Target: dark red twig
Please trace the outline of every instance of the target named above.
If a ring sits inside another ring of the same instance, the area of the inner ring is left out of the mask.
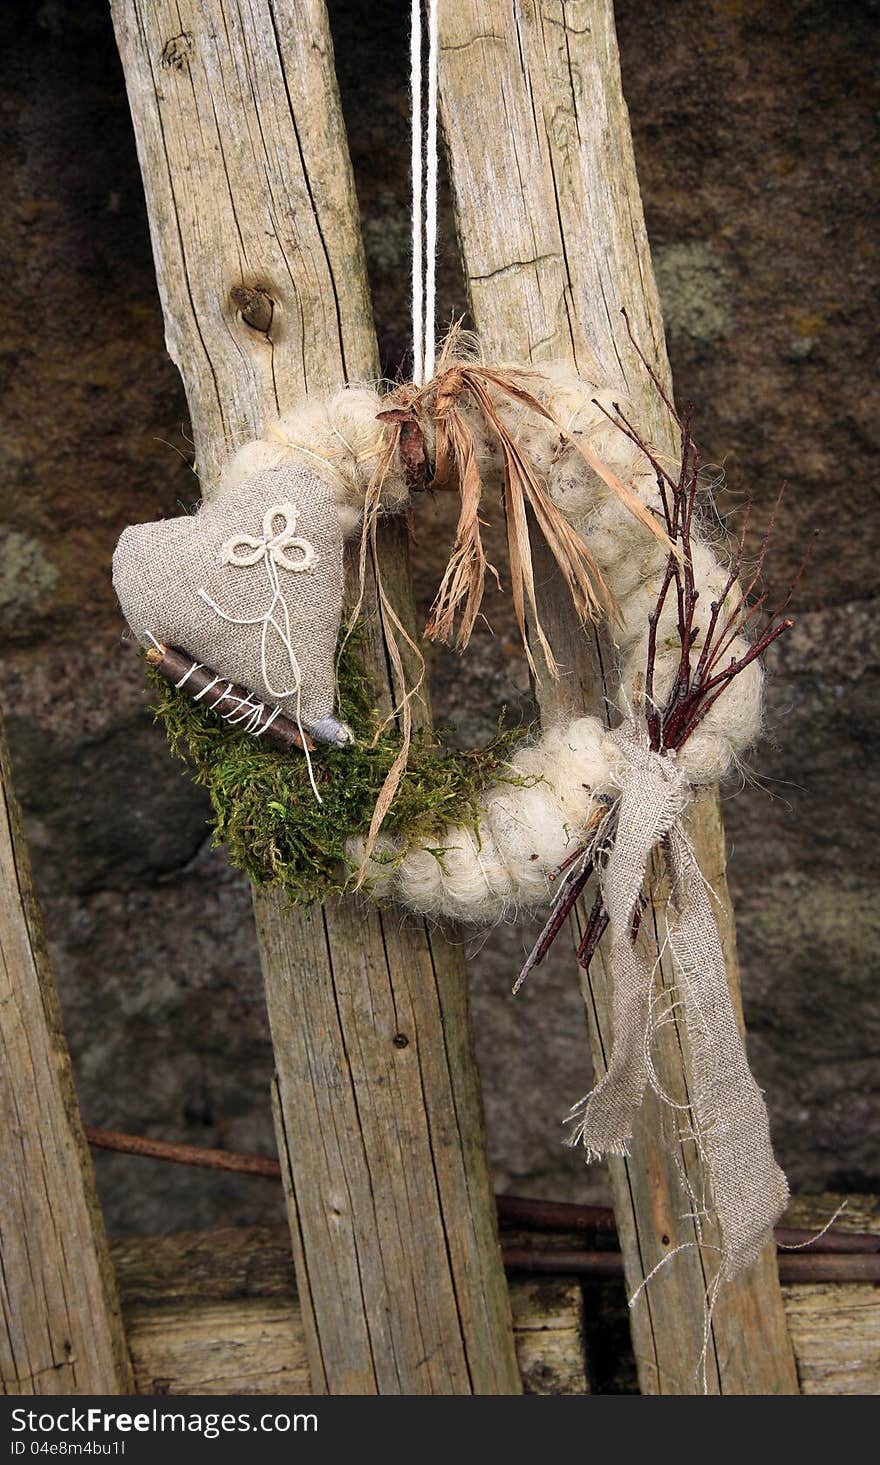
[[[584,970],[588,970],[590,962],[608,925],[609,920],[602,901],[601,892],[596,897],[583,935],[577,950],[577,958]]]
[[[86,1126],[86,1137],[93,1147],[164,1161],[280,1180],[281,1168],[276,1158],[157,1140],[108,1129]],[[561,1232],[616,1236],[616,1224],[612,1208],[505,1195],[495,1197],[499,1221],[505,1226],[551,1234]],[[780,1227],[774,1233],[780,1247],[806,1247],[799,1257],[780,1257],[780,1270],[791,1263],[802,1268],[805,1256],[855,1257],[858,1266],[864,1256],[880,1260],[880,1234],[831,1229],[818,1236],[804,1229]],[[557,1270],[582,1270],[585,1266],[571,1263],[573,1259],[594,1254],[574,1251],[544,1252],[545,1256],[563,1256],[567,1261]],[[615,1252],[601,1252],[603,1258],[617,1256]],[[833,1280],[847,1280],[839,1271]],[[528,1251],[531,1257],[536,1252],[530,1247]],[[602,1268],[610,1265],[603,1259]],[[521,1249],[511,1249],[515,1255]]]
[[[281,1168],[277,1159],[160,1140],[108,1129],[85,1126],[86,1139],[93,1147],[175,1163],[210,1169],[261,1176],[266,1178],[281,1179]]]
[[[624,1271],[622,1253],[612,1251],[548,1250],[533,1246],[502,1246],[502,1258],[507,1271],[595,1277],[622,1276]],[[776,1255],[781,1282],[797,1283],[842,1282],[880,1282],[880,1255],[872,1253],[831,1254],[787,1254],[783,1252]]]
[[[700,474],[700,456],[692,436],[692,405],[679,415],[652,366],[638,346],[624,310],[623,315],[631,343],[679,431],[680,457],[676,473],[665,467],[616,402],[612,412],[597,402],[604,415],[640,449],[657,478],[662,522],[673,545],[654,607],[649,617],[642,704],[649,745],[656,753],[680,749],[699,727],[720,696],[793,622],[784,614],[809,559],[811,545],[781,607],[767,612],[767,592],[749,600],[761,579],[770,542],[776,525],[784,493],[780,491],[761,541],[756,563],[743,589],[739,589],[751,510],[748,506],[727,579],[719,598],[703,610],[693,568],[693,533]],[[670,595],[674,596],[676,631],[680,653],[673,681],[663,706],[657,701],[656,676],[659,626]],[[514,987],[516,992],[527,974],[547,956],[586,880],[573,893],[568,881],[560,888],[547,922]],[[586,971],[608,922],[598,893],[576,954]],[[558,873],[587,855],[590,845],[586,841],[568,857]],[[743,643],[743,632],[754,627],[752,641]]]
[[[532,970],[544,960],[577,901],[592,872],[593,866],[584,849],[577,852],[584,856],[585,862],[582,867],[567,875],[552,906],[550,914],[536,942],[521,969],[512,990],[516,994]]]

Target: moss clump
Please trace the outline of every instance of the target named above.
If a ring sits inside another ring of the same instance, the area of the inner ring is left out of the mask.
[[[354,731],[357,743],[343,750],[318,747],[310,756],[323,803],[319,806],[310,785],[304,757],[277,750],[201,707],[150,668],[147,673],[156,691],[155,713],[163,719],[172,750],[186,762],[194,780],[209,789],[214,815],[215,842],[225,844],[232,862],[258,884],[282,885],[294,904],[306,904],[343,890],[352,871],[344,850],[350,835],[367,833],[378,793],[401,745],[393,727],[373,741],[378,722],[355,638],[348,640],[339,661],[339,714]],[[454,750],[439,733],[413,740],[408,766],[382,829],[400,839],[403,851],[417,844],[436,848],[441,859],[444,831],[453,822],[476,824],[480,795],[491,782],[521,782],[508,763],[512,745],[522,737],[524,729],[500,725],[490,745],[475,751]]]

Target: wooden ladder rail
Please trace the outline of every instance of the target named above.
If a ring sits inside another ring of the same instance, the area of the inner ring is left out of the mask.
[[[614,385],[637,405],[637,421],[675,454],[670,424],[631,347],[618,311],[626,305],[637,339],[670,387],[662,319],[651,263],[622,86],[611,0],[526,0],[513,10],[504,0],[461,0],[441,6],[440,97],[459,233],[475,324],[489,359],[568,360],[597,381]],[[695,1195],[703,1193],[705,1178],[692,1146],[663,1144],[670,1118],[649,1094],[636,1129],[631,1158],[610,1162],[615,1208],[630,1292],[673,1247],[697,1240],[677,1167],[684,1166]],[[747,1273],[719,1293],[707,1355],[707,1387],[711,1393],[797,1393],[797,1376],[783,1310],[772,1246]],[[680,1253],[645,1289],[630,1316],[642,1393],[687,1393],[702,1390],[697,1364],[703,1345],[707,1269],[698,1248]],[[569,679],[559,687],[546,680],[538,692],[543,719],[604,706],[614,691],[601,671],[609,665],[576,627],[568,598],[546,553],[535,577],[543,586],[541,617]],[[715,797],[694,808],[689,829],[703,869],[722,903],[724,940],[732,993],[739,1006],[739,981],[719,806]],[[602,1073],[611,1038],[610,988],[601,949],[584,987],[595,1069]],[[685,1031],[675,1022],[660,1031],[656,1066],[664,1089],[678,1103],[688,1097],[688,1058]],[[654,870],[655,906],[663,898]]]
[[[283,894],[264,892],[255,897],[256,919],[275,1056],[277,1128],[314,1391],[349,1394],[487,1394],[520,1393],[507,1292],[498,1245],[461,954],[420,920],[385,916],[348,898],[301,914],[288,911]],[[134,123],[169,351],[185,382],[201,479],[209,489],[227,455],[286,407],[348,381],[376,377],[377,360],[354,188],[336,85],[327,19],[322,0],[254,1],[246,9],[222,0],[112,0],[111,7]],[[412,606],[404,527],[385,533],[389,591],[397,606]],[[376,633],[372,666],[388,707],[391,703],[382,638]]]
[[[0,1132],[3,1144],[0,1168],[0,1392],[6,1395],[114,1395],[132,1392],[132,1375],[114,1276],[75,1092],[41,914],[34,893],[20,811],[12,787],[8,748],[0,723]]]

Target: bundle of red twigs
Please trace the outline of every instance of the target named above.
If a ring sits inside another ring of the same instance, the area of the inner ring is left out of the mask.
[[[782,497],[780,493],[761,543],[756,563],[744,587],[740,588],[750,514],[748,508],[722,595],[706,609],[705,629],[697,618],[699,595],[695,585],[692,553],[695,509],[699,487],[700,457],[692,435],[692,408],[690,403],[680,417],[644,355],[638,352],[677,427],[681,446],[677,477],[669,473],[617,404],[607,416],[644,454],[656,475],[662,509],[662,521],[672,545],[655,606],[650,616],[643,694],[640,700],[649,746],[655,752],[678,750],[688,741],[711,708],[742,672],[793,624],[784,614],[806,564],[806,557],[780,608],[768,609],[768,593],[762,590],[752,602],[750,598],[759,584]],[[545,958],[614,837],[614,812],[611,806],[595,836],[579,845],[550,877],[561,881],[549,916],[514,985],[514,993]],[[658,623],[670,595],[675,595],[680,659],[670,692],[663,706],[654,698]],[[579,964],[587,971],[608,923],[600,889],[593,904],[577,950]],[[739,635],[757,626],[757,632],[741,654],[730,654]],[[695,647],[702,632],[702,646]]]

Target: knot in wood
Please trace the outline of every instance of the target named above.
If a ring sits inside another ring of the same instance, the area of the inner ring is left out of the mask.
[[[265,287],[241,284],[232,287],[230,291],[230,301],[244,322],[254,330],[267,335],[272,325],[275,307],[275,303],[271,295]]]
[[[160,60],[161,66],[165,69],[174,69],[180,71],[189,68],[189,61],[194,49],[194,39],[192,35],[184,31],[168,40],[163,48]]]

